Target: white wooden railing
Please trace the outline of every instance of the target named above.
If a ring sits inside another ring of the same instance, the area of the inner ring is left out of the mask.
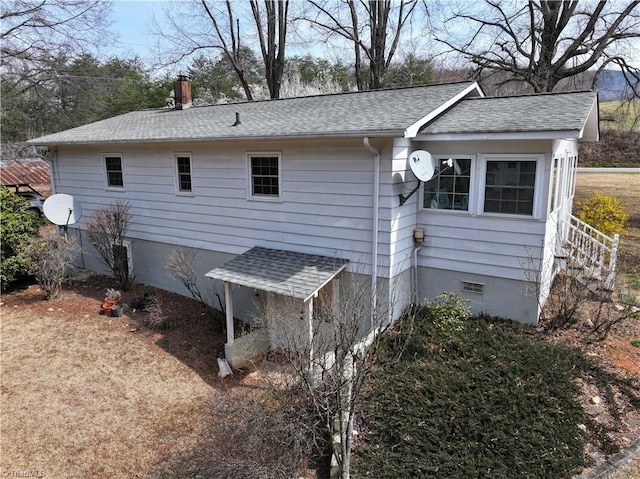
[[[591,279],[602,281],[602,286],[608,290],[613,290],[616,270],[617,253],[619,241],[619,235],[615,234],[613,238],[606,235],[571,214],[564,224],[566,239],[562,249],[568,263],[568,268],[580,269],[583,275]]]

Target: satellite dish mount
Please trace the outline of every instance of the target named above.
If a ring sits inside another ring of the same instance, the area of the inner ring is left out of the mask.
[[[43,206],[44,214],[51,222],[59,226],[63,226],[65,237],[67,236],[67,231],[68,225],[76,223],[82,215],[82,209],[79,202],[69,195],[65,194],[55,194],[45,200]]]
[[[422,182],[429,181],[434,176],[436,165],[434,164],[434,160],[431,154],[424,150],[416,150],[409,154],[409,164],[413,173],[418,180],[418,183],[414,189],[407,195],[399,194],[400,202],[401,207],[420,187]]]

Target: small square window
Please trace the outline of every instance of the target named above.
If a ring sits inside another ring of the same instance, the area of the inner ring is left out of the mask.
[[[487,161],[485,188],[484,212],[501,213],[521,215],[533,215],[536,166],[536,161]]]
[[[119,155],[104,155],[103,158],[104,158],[106,175],[107,183],[107,187],[114,188],[123,188],[124,185],[123,178],[122,157]]]
[[[265,197],[278,198],[280,195],[280,157],[273,155],[250,155],[249,159],[250,167],[250,185],[252,197]]]
[[[438,158],[437,165],[433,178],[424,184],[423,195],[423,207],[428,209],[449,210],[469,211],[471,179],[471,170],[472,160],[469,158],[450,159],[446,158]]]

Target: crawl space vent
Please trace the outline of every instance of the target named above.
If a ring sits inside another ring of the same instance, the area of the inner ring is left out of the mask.
[[[482,283],[476,283],[472,282],[462,281],[462,291],[465,292],[479,294],[483,294],[483,290],[484,286]]]

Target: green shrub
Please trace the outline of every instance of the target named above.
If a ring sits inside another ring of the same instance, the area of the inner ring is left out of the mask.
[[[625,224],[628,218],[628,215],[624,206],[614,197],[601,194],[596,194],[585,201],[580,205],[581,209],[578,215],[580,219],[608,236],[612,236],[623,232]]]
[[[25,209],[30,204],[6,188],[0,188],[0,279],[2,290],[6,290],[13,281],[22,275],[28,274],[28,261],[17,253],[21,247],[37,234],[38,229],[41,224],[41,220]]]
[[[464,321],[468,319],[471,315],[470,301],[460,297],[454,293],[449,292],[441,294],[431,301],[427,303],[427,307],[436,328],[442,332],[447,333],[454,333],[462,330],[464,326]]]

